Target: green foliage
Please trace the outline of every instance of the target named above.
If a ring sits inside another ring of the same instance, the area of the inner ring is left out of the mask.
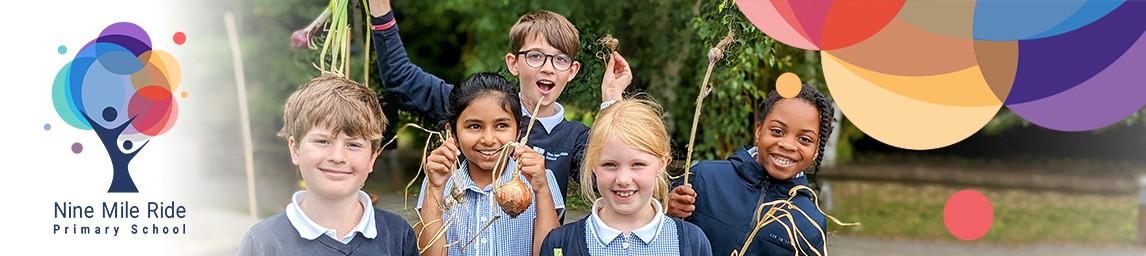
[[[712,76],[713,94],[706,102],[696,147],[696,157],[700,159],[714,159],[728,156],[740,146],[751,142],[750,117],[756,104],[772,89],[775,77],[784,72],[795,72],[812,84],[822,80],[817,70],[818,56],[775,42],[756,29],[730,1],[585,1],[563,2],[537,1],[503,1],[474,5],[470,1],[451,0],[434,2],[396,2],[394,7],[401,20],[402,36],[414,62],[449,81],[458,81],[469,73],[496,70],[513,79],[505,70],[504,56],[509,50],[508,30],[520,15],[539,9],[550,10],[564,15],[579,29],[581,48],[577,58],[583,65],[576,79],[567,85],[560,102],[566,106],[567,118],[591,124],[600,96],[600,85],[604,62],[594,55],[608,52],[594,41],[609,33],[620,40],[619,52],[631,63],[635,78],[628,92],[647,94],[664,106],[678,157],[683,157],[696,96],[706,66],[708,50],[732,28],[738,39],[726,52],[726,59],[718,63]],[[462,49],[455,53],[437,49]]]
[[[730,155],[742,145],[753,143],[751,120],[756,107],[774,87],[775,78],[785,72],[794,72],[807,82],[815,81],[816,73],[807,74],[808,69],[799,69],[805,65],[815,64],[806,61],[803,50],[786,46],[766,36],[747,20],[730,1],[710,1],[699,4],[699,15],[693,18],[690,24],[702,43],[693,49],[697,57],[693,62],[697,75],[693,82],[682,86],[686,92],[678,104],[687,109],[671,110],[685,120],[674,120],[675,127],[684,133],[688,131],[693,104],[707,63],[706,52],[731,30],[735,33],[736,40],[725,52],[725,58],[717,63],[710,82],[713,90],[705,102],[695,151],[698,159],[716,159]]]
[[[726,157],[742,145],[751,143],[751,116],[756,106],[773,87],[776,77],[785,72],[797,73],[804,83],[816,85],[827,94],[819,59],[819,52],[802,50],[784,45],[763,34],[745,18],[733,1],[636,0],[630,1],[494,1],[442,0],[438,1],[397,1],[393,3],[407,51],[413,62],[428,72],[454,83],[475,72],[494,71],[516,81],[507,71],[504,60],[509,48],[508,30],[520,15],[537,10],[549,10],[566,16],[580,31],[580,52],[576,59],[583,65],[578,75],[567,87],[560,100],[567,110],[566,118],[591,125],[600,99],[600,84],[604,63],[594,55],[606,51],[594,41],[609,33],[620,40],[619,52],[630,61],[635,77],[628,92],[646,94],[664,106],[666,121],[673,139],[676,158],[683,159],[697,94],[707,63],[706,52],[731,29],[737,37],[725,52],[725,58],[715,65],[710,84],[714,89],[703,106],[694,159],[717,159]],[[217,8],[245,10],[240,15],[242,46],[249,73],[258,76],[249,76],[252,120],[256,127],[280,127],[282,102],[296,86],[317,74],[318,50],[291,49],[288,40],[291,31],[305,27],[326,6],[324,1],[308,2],[296,0],[255,0],[226,4]],[[853,156],[851,142],[863,138],[864,134],[846,119],[840,121],[840,139],[837,145],[838,160],[846,161]],[[981,132],[994,134],[1029,123],[1004,108]],[[361,39],[353,39],[351,69],[356,80],[361,80]],[[1143,110],[1124,120],[1123,125],[1142,125]],[[353,13],[354,36],[360,35],[361,10]],[[418,122],[418,118],[402,113],[399,123]],[[377,88],[380,84],[376,73],[371,75],[371,86]],[[257,136],[273,137],[272,132],[256,132]],[[421,142],[424,137],[407,138]]]
[[[278,128],[282,126],[282,109],[286,99],[300,84],[321,73],[312,65],[317,63],[318,50],[291,49],[289,37],[292,31],[304,27],[326,7],[326,2],[315,2],[308,4],[291,4],[268,0],[257,0],[243,3],[230,3],[238,6],[227,9],[243,10],[237,14],[241,49],[246,70],[252,127],[256,141],[277,141],[274,136]]]
[[[576,58],[583,65],[576,79],[569,83],[559,102],[566,106],[566,117],[590,125],[600,101],[600,85],[604,63],[594,55],[608,52],[594,41],[609,33],[621,41],[618,51],[631,63],[635,79],[628,92],[648,95],[664,107],[677,158],[683,159],[697,94],[707,63],[707,52],[732,28],[737,39],[726,51],[724,60],[716,63],[710,84],[715,88],[703,106],[694,159],[714,159],[726,157],[742,145],[752,143],[750,119],[755,107],[773,87],[774,79],[783,72],[795,72],[807,83],[822,84],[817,54],[783,45],[762,34],[741,14],[732,1],[637,0],[633,1],[493,1],[444,0],[440,1],[397,1],[393,3],[406,49],[413,62],[428,72],[455,83],[469,74],[484,71],[496,71],[515,81],[506,70],[504,60],[509,48],[508,30],[520,15],[537,10],[548,10],[564,15],[579,29],[581,50]],[[259,83],[268,83],[252,94],[262,99],[256,103],[266,105],[252,110],[255,118],[272,126],[281,110],[281,103],[297,85],[319,72],[311,66],[317,62],[318,51],[289,49],[289,32],[303,27],[322,11],[323,3],[288,3],[264,1],[254,1],[250,27],[257,27],[257,39],[243,39],[252,43],[250,56],[257,56],[252,73],[261,74]],[[352,71],[362,70],[359,61],[352,61]],[[371,87],[378,87],[377,75],[372,73]],[[361,49],[352,50],[354,60],[360,59]],[[418,121],[403,114],[402,122]],[[361,39],[354,39],[354,47],[360,47]]]

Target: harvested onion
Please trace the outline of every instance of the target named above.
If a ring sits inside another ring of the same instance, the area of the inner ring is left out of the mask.
[[[532,194],[529,188],[518,178],[513,178],[512,180],[496,189],[496,200],[503,211],[508,214],[511,218],[515,218],[525,211],[532,204]]]

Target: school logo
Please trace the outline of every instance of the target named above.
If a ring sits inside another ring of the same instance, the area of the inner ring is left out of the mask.
[[[51,95],[56,113],[69,126],[83,130],[92,130],[98,136],[112,163],[112,180],[108,193],[123,192],[132,193],[139,192],[129,172],[129,163],[149,142],[151,138],[163,134],[174,125],[178,112],[178,105],[173,93],[178,89],[180,74],[178,62],[170,53],[152,48],[152,43],[147,32],[136,24],[125,22],[120,22],[108,26],[94,39],[75,52],[74,58],[63,66],[55,77]],[[181,45],[187,39],[181,31],[172,36],[175,43]],[[72,145],[72,152],[78,154],[84,147],[78,142]],[[67,47],[61,45],[58,50],[60,54],[67,54]],[[184,90],[180,96],[186,98],[188,93]],[[45,130],[50,129],[50,125],[45,124]]]

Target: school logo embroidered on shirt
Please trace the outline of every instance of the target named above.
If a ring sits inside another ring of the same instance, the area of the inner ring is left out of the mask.
[[[570,155],[566,152],[562,152],[558,153],[544,153],[543,155],[545,156],[546,160],[552,161],[556,161],[557,160],[561,157],[564,157]]]

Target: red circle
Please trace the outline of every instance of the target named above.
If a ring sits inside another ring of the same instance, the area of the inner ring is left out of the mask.
[[[178,45],[182,45],[185,43],[186,39],[186,37],[185,33],[181,32],[176,32],[173,37],[173,39],[174,43]]]
[[[134,118],[131,126],[141,133],[148,136],[156,136],[165,132],[171,127],[177,116],[177,105],[172,97],[172,93],[164,87],[158,86],[146,86],[136,91],[129,100],[128,107],[128,114]]]
[[[993,223],[994,217],[993,208],[988,198],[978,191],[969,189],[957,192],[948,199],[943,210],[944,219],[944,223],[949,233],[961,240],[977,240],[984,236],[990,229]]]

